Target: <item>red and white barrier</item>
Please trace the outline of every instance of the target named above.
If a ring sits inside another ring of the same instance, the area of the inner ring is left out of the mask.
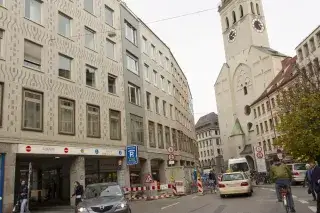
[[[175,185],[173,184],[164,184],[160,185],[156,184],[156,185],[147,186],[129,187],[125,187],[122,189],[126,192],[130,192],[130,200],[155,200],[159,199],[172,197],[177,195],[177,190]],[[167,189],[172,189],[173,194],[168,194],[166,191],[165,194],[150,196],[151,195],[148,196],[141,194],[140,195],[134,194],[139,192],[144,193],[148,191],[158,191],[169,190]]]
[[[203,185],[201,179],[198,179],[197,182],[198,189],[198,193],[199,195],[203,195]]]
[[[158,186],[154,185],[150,186],[146,187],[148,186],[136,187],[125,187],[123,188],[125,192],[131,192],[144,191],[148,191],[161,190],[165,188],[169,189],[173,189],[174,185],[172,184],[164,184],[160,185],[156,185]]]

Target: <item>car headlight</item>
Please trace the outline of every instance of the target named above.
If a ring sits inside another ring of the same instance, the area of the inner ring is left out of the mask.
[[[119,204],[118,204],[115,210],[115,211],[119,211],[127,208],[127,203],[123,202]]]
[[[82,207],[79,207],[78,210],[78,212],[83,213],[88,213],[89,212],[86,208]]]

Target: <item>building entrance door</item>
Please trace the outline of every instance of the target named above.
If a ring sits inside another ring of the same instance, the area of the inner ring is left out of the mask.
[[[3,205],[3,193],[4,189],[3,191],[4,185],[4,169],[5,155],[4,153],[0,153],[0,213],[2,213]]]

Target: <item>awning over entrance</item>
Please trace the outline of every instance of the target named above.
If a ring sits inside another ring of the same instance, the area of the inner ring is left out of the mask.
[[[252,145],[250,144],[246,145],[245,145],[244,149],[240,152],[240,155],[248,155],[253,153],[252,149]]]

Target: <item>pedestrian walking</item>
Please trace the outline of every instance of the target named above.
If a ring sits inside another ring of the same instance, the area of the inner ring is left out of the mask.
[[[315,213],[320,213],[320,167],[317,165],[316,165],[314,160],[313,159],[310,163],[309,161],[310,166],[312,163],[314,166],[313,171],[311,175],[311,183],[313,184],[314,190],[316,193],[317,210],[317,212]]]
[[[304,185],[307,184],[308,190],[308,194],[312,194],[314,202],[315,200],[316,202],[316,193],[314,189],[314,185],[312,181],[312,174],[315,166],[315,162],[312,162],[306,165],[307,170],[305,178],[305,182]]]
[[[28,186],[27,186],[25,181],[23,180],[22,179],[21,183],[19,195],[20,205],[21,205],[20,208],[20,213],[25,213],[27,209],[28,197]]]
[[[74,192],[71,197],[71,198],[75,197],[75,207],[76,205],[75,212],[77,213],[77,208],[78,204],[82,201],[82,197],[84,192],[83,186],[77,181],[75,181],[74,184]]]

